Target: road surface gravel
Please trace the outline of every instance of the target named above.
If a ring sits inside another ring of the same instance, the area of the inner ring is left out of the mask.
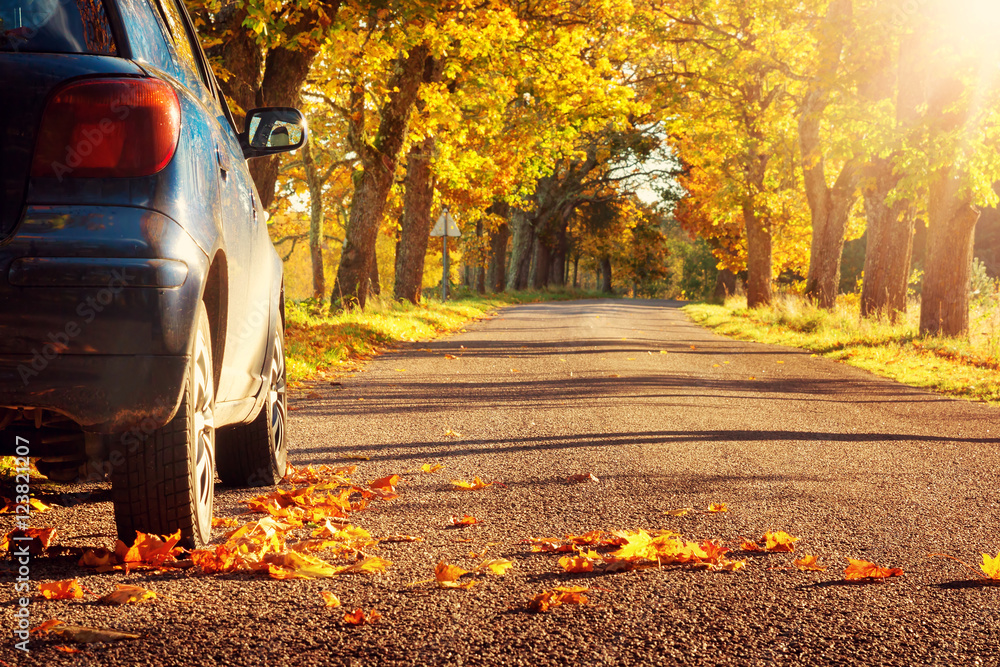
[[[942,398],[801,351],[725,339],[691,324],[674,301],[595,300],[510,307],[454,336],[392,349],[349,377],[310,385],[292,396],[291,431],[293,464],[358,464],[357,480],[401,473],[400,498],[353,515],[354,522],[377,536],[404,534],[423,537],[423,542],[381,544],[375,553],[394,562],[384,575],[277,581],[247,574],[203,575],[190,571],[90,574],[69,557],[37,558],[31,564],[34,582],[76,577],[100,595],[125,581],[157,591],[156,601],[127,607],[105,607],[91,601],[36,601],[30,607],[33,625],[49,618],[140,634],[142,639],[81,646],[82,654],[56,651],[64,641],[35,638],[26,657],[13,649],[13,580],[5,560],[0,595],[0,661],[26,665],[773,665],[997,665],[1000,661],[1000,586],[993,587],[957,563],[927,554],[945,552],[977,567],[983,553],[1000,551],[1000,411],[992,407]],[[740,554],[749,564],[735,574],[668,568],[609,574],[566,574],[557,564],[558,554],[532,553],[525,538],[637,529],[677,531],[689,539],[721,539],[737,551],[741,539],[780,529],[799,537],[795,554]],[[112,546],[113,520],[107,484],[62,488],[80,503],[35,517],[58,528],[60,546]],[[441,560],[472,568],[484,553],[517,561],[505,576],[484,576],[472,590],[441,590],[425,583]],[[562,585],[588,585],[590,602],[533,614],[525,609],[532,595]],[[844,582],[845,556],[903,569],[905,576],[872,583]],[[238,516],[254,491],[218,488],[215,516]],[[355,627],[342,622],[345,608],[380,611],[381,623]],[[481,491],[457,491],[449,481],[477,476],[497,484]],[[817,555],[826,572],[802,573],[790,565],[801,554]],[[464,529],[448,528],[450,515],[476,516],[481,523]],[[320,590],[334,591],[345,607],[323,608]],[[567,484],[567,476],[589,473],[599,482]],[[418,472],[424,462],[444,465],[435,475]],[[728,513],[704,512],[716,502],[727,503]]]

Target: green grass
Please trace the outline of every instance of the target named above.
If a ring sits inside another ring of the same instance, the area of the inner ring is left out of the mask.
[[[834,311],[822,311],[798,296],[781,295],[770,307],[747,309],[744,298],[730,298],[725,305],[692,304],[683,308],[693,321],[724,335],[739,339],[796,347],[867,370],[912,386],[926,388],[954,397],[1000,404],[1000,363],[998,357],[1000,338],[995,306],[988,304],[972,308],[970,340],[918,336],[918,304],[911,304],[908,315],[897,324],[881,320],[861,320],[855,294],[840,299]]]
[[[289,383],[293,387],[305,381],[352,369],[360,361],[370,358],[385,348],[401,342],[420,342],[430,340],[444,333],[459,331],[468,323],[482,318],[501,307],[521,303],[588,298],[608,298],[606,294],[573,290],[542,290],[481,296],[459,290],[454,298],[444,303],[429,298],[419,305],[385,299],[370,300],[364,312],[354,311],[330,314],[326,306],[307,301],[286,301],[286,360]]]

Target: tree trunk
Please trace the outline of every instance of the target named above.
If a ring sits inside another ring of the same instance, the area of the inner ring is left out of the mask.
[[[310,219],[309,238],[313,291],[313,298],[322,302],[326,295],[323,252],[324,230],[324,208],[321,178],[316,167],[311,150],[311,142],[307,141],[303,148],[303,159],[305,167],[306,178],[310,199]]]
[[[364,308],[369,293],[375,242],[393,180],[399,154],[407,134],[411,111],[415,103],[427,62],[429,49],[425,42],[411,49],[405,59],[401,56],[388,83],[389,99],[382,111],[380,124],[373,144],[362,149],[362,170],[355,178],[355,187],[342,255],[330,307],[351,308]]]
[[[830,94],[840,68],[845,28],[851,24],[852,0],[832,0],[823,19],[817,46],[819,69],[809,84],[799,111],[798,129],[805,188],[812,221],[812,241],[810,251],[810,260],[805,293],[822,308],[830,310],[834,307],[839,286],[841,263],[847,221],[856,200],[855,194],[858,178],[858,161],[852,159],[845,164],[832,189],[827,184],[820,129],[823,112],[829,104]]]
[[[490,256],[486,280],[489,291],[496,293],[503,291],[506,281],[506,252],[508,241],[510,235],[508,223],[502,222],[490,235]]]
[[[886,317],[893,322],[898,321],[899,315],[906,312],[907,302],[907,288],[911,262],[915,221],[912,208],[906,201],[899,201],[891,205],[887,204],[888,198],[900,178],[893,174],[892,159],[884,158],[872,162],[867,169],[867,179],[870,183],[864,193],[867,228],[866,250],[860,308],[862,318]]]
[[[534,247],[534,261],[531,268],[530,275],[530,283],[534,289],[540,289],[546,287],[549,283],[549,273],[552,256],[552,252],[541,238],[536,237]]]
[[[600,269],[601,291],[605,293],[613,293],[612,284],[612,269],[610,257],[606,255],[600,259]]]
[[[511,221],[513,228],[513,236],[511,252],[510,267],[507,278],[507,291],[524,290],[528,286],[528,282],[534,239],[534,229],[527,215],[522,211],[516,208],[511,210]]]
[[[566,282],[566,267],[567,237],[567,231],[568,215],[560,215],[559,227],[556,231],[555,246],[551,251],[551,258],[549,276],[549,282],[565,288]]]
[[[434,186],[431,168],[431,160],[435,145],[435,137],[427,137],[419,144],[413,146],[408,152],[400,236],[396,248],[394,298],[417,304],[421,299],[423,275],[432,222],[433,190]]]
[[[760,219],[751,202],[747,200],[742,204],[747,236],[747,267],[748,271],[747,290],[748,308],[770,305],[772,298],[772,237],[767,222]]]
[[[737,282],[737,276],[731,271],[727,269],[720,269],[717,275],[716,284],[713,294],[713,300],[723,304],[727,298],[735,293]]]
[[[579,251],[574,255],[573,268],[573,281],[572,283],[574,288],[579,288],[578,273],[580,257]]]
[[[374,253],[374,247],[373,249],[373,255],[371,265],[370,278],[370,294],[376,296],[381,295],[381,290],[380,277],[377,257]]]
[[[975,227],[981,212],[971,205],[971,200],[958,196],[958,183],[949,170],[945,170],[931,184],[925,271],[922,289],[920,327],[920,335],[967,336],[969,324],[969,288]]]

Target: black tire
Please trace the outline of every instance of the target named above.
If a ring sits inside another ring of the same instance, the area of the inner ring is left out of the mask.
[[[278,317],[272,356],[269,365],[267,396],[257,416],[252,422],[221,428],[217,431],[216,464],[220,480],[227,485],[237,487],[250,487],[271,486],[277,484],[284,475],[287,461],[287,434],[286,429],[287,413],[286,378],[283,339],[283,324]]]
[[[151,432],[124,435],[112,455],[112,495],[119,538],[130,545],[134,540],[136,531],[159,535],[168,535],[181,530],[181,545],[191,548],[205,547],[210,541],[214,487],[215,395],[211,337],[205,305],[199,302],[197,311],[192,344],[180,405],[174,418],[164,426]]]

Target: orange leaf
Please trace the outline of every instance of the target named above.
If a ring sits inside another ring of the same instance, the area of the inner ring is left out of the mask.
[[[142,565],[156,567],[160,566],[165,562],[176,560],[175,554],[180,552],[180,548],[176,546],[180,539],[180,529],[171,535],[163,538],[137,531],[135,541],[129,548],[120,540],[116,541],[115,552],[119,562],[129,565]]]
[[[444,466],[441,464],[432,464],[434,465],[428,463],[421,466],[421,472],[428,474],[433,473],[442,468]]]
[[[24,542],[28,541],[28,549],[31,554],[42,554],[52,543],[56,533],[56,529],[52,527],[40,528],[16,529],[11,531],[4,535],[0,542],[0,552],[10,551],[11,545],[19,542],[18,546],[23,546]]]
[[[60,646],[54,646],[55,650],[71,654],[83,653],[82,649],[62,645]]]
[[[565,604],[586,604],[589,600],[582,594],[590,589],[586,587],[558,587],[553,590],[541,593],[535,596],[529,601],[528,609],[537,612],[543,612],[547,611],[551,608]]]
[[[474,517],[469,515],[465,515],[460,518],[456,516],[452,515],[450,518],[450,524],[453,526],[463,526],[474,525],[480,522]]]
[[[727,512],[729,507],[724,503],[711,503],[708,508],[708,512],[715,513],[723,512]]]
[[[343,621],[349,624],[358,626],[368,624],[373,624],[378,623],[381,619],[381,614],[377,611],[373,609],[368,615],[367,618],[362,608],[358,608],[351,612],[345,613]]]
[[[334,593],[327,591],[320,591],[320,595],[321,595],[324,601],[324,606],[329,607],[339,607],[341,604],[339,599]]]
[[[827,567],[818,565],[816,556],[808,555],[803,555],[803,557],[792,562],[800,571],[825,571]]]
[[[47,599],[53,600],[74,599],[83,597],[83,591],[77,579],[63,580],[39,585],[39,591],[42,596]]]
[[[581,474],[572,475],[567,478],[567,482],[571,483],[592,482],[599,482],[599,480],[596,476],[591,473],[587,473],[585,474],[581,473]]]
[[[902,576],[904,571],[900,568],[885,568],[868,561],[847,558],[849,565],[845,570],[845,580],[881,579],[894,576]]]
[[[741,542],[740,549],[744,551],[751,552],[757,552],[762,550],[762,547],[758,543],[743,539]]]
[[[594,570],[593,561],[586,557],[579,555],[577,556],[565,556],[559,559],[558,563],[566,572],[575,573],[581,573],[590,572]]]
[[[30,634],[36,634],[34,633],[44,634],[49,632],[54,627],[64,623],[63,621],[54,618],[44,622],[38,626],[30,630]]]
[[[394,491],[395,487],[399,482],[400,478],[399,475],[390,475],[385,477],[369,482],[369,487],[372,489],[380,489],[388,491]]]
[[[766,545],[764,550],[775,552],[794,552],[794,542],[800,539],[782,531],[777,531],[773,533],[769,532],[765,533],[764,538]]]
[[[435,570],[435,577],[439,586],[443,588],[461,588],[468,589],[478,583],[476,580],[469,580],[460,583],[458,579],[469,572],[457,566],[445,563],[444,561],[438,563]]]

